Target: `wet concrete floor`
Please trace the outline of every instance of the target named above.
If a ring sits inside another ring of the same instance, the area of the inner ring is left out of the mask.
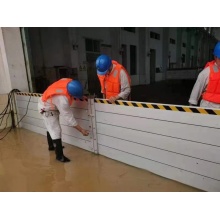
[[[55,152],[48,152],[46,137],[42,135],[23,129],[16,129],[9,133],[0,143],[0,191],[3,192],[86,192],[197,192],[201,190],[161,177],[145,170],[133,167],[100,155],[96,155],[92,153],[76,147],[64,143],[64,153],[72,162],[64,164],[55,160]]]

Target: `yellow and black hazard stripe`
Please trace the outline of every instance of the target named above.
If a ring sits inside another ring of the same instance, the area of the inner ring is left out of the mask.
[[[146,103],[140,102],[124,101],[118,100],[114,102],[116,103],[114,104],[118,105],[134,107],[146,108],[162,110],[176,111],[192,113],[206,114],[215,115],[220,115],[220,110],[216,109],[207,109],[199,107],[181,106],[172,105],[156,104]],[[113,104],[108,101],[109,100],[103,99],[97,99],[96,97],[95,101],[96,103],[107,104]]]
[[[42,95],[43,94],[37,93],[32,93],[20,92],[15,93],[18,95],[27,96],[41,97]]]
[[[32,93],[20,92],[15,93],[18,95],[27,96],[40,97],[43,95],[40,93]],[[88,101],[88,99],[85,95],[83,98],[84,99],[80,99],[74,98],[74,100],[79,101]]]

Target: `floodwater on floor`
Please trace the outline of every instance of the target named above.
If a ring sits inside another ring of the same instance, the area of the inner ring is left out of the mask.
[[[72,161],[68,163],[62,163],[55,160],[55,152],[48,151],[47,141],[45,136],[23,129],[15,129],[8,134],[4,139],[0,141],[0,191],[3,192],[200,192],[201,190],[164,178],[142,169],[136,168],[100,155],[97,155],[79,148],[64,143],[64,154]]]

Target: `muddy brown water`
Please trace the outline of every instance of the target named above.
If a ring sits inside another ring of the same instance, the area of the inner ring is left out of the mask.
[[[3,192],[197,192],[201,190],[162,177],[142,169],[127,165],[118,161],[113,160],[103,156],[94,154],[85,150],[64,143],[64,154],[72,161],[64,164],[55,160],[55,152],[48,152],[46,137],[42,135],[23,129],[15,129],[6,136],[0,143],[0,191]]]

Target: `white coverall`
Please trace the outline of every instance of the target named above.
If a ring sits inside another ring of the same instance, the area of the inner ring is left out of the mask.
[[[189,103],[193,105],[197,105],[200,98],[203,92],[205,91],[209,81],[210,67],[208,67],[201,71],[194,86],[190,96]],[[202,99],[200,103],[201,108],[202,107],[209,108],[220,108],[220,104],[207,101]],[[215,62],[214,68],[214,72],[218,72],[219,70]]]
[[[51,98],[50,98],[45,102],[42,101],[41,97],[39,98],[38,103],[38,110],[40,114],[43,110],[42,116],[47,130],[50,134],[53,140],[57,139],[61,139],[61,126],[59,120],[59,116],[61,115],[65,120],[68,124],[70,126],[77,126],[78,124],[75,119],[74,116],[73,111],[70,107],[67,97],[63,95],[56,95]]]

